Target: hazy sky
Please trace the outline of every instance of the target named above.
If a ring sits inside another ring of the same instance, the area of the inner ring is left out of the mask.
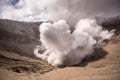
[[[120,0],[35,0],[37,1],[33,0],[0,0],[0,18],[3,19],[21,20],[24,21],[32,21],[49,20],[54,20],[65,19],[69,21],[69,20],[73,20],[74,21],[82,18],[93,17],[99,16],[104,17],[108,17],[120,15]]]

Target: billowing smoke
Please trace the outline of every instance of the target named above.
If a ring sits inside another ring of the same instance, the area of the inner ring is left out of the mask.
[[[102,26],[97,25],[96,21],[93,19],[89,19],[87,18],[102,17],[111,17],[115,16],[120,15],[120,1],[118,0],[35,0],[0,0],[0,18],[4,19],[8,19],[24,21],[52,21],[53,23],[46,22],[40,25],[39,29],[40,33],[40,41],[42,42],[42,46],[37,45],[34,50],[34,54],[38,57],[43,59],[44,60],[48,61],[48,63],[53,65],[54,66],[65,66],[72,65],[80,63],[83,58],[88,55],[92,54],[92,53],[96,47],[101,47],[105,44],[103,40],[109,40],[113,34],[113,31],[103,30]],[[45,52],[41,54],[38,53],[40,49]],[[83,19],[86,18],[88,19]]]
[[[88,55],[91,55],[94,50],[97,46],[97,48],[104,46],[102,45],[105,45],[104,40],[109,40],[114,33],[114,31],[103,30],[102,26],[97,25],[96,21],[93,19],[82,19],[76,24],[75,29],[71,32],[69,24],[64,20],[59,20],[58,22],[50,23],[48,22],[47,24],[46,22],[41,24],[39,27],[40,35],[40,41],[42,42],[42,46],[36,46],[36,48],[34,50],[35,55],[38,57],[43,59],[44,60],[48,61],[48,63],[54,66],[59,66],[57,67],[66,66],[77,64],[80,63],[82,59]],[[42,54],[38,53],[38,49],[39,50],[41,49],[45,49],[45,50]]]

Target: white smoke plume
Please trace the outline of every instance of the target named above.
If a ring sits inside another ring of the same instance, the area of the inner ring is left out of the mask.
[[[59,66],[57,67],[66,66],[77,64],[80,63],[82,59],[88,55],[91,55],[94,50],[94,48],[98,47],[102,47],[104,44],[104,40],[109,40],[114,33],[114,31],[103,30],[102,26],[97,25],[96,21],[93,19],[82,19],[77,23],[73,32],[71,32],[70,27],[66,22],[65,20],[59,20],[58,22],[50,23],[48,22],[47,24],[46,22],[41,24],[39,27],[40,35],[40,41],[42,42],[42,46],[45,50],[45,52],[41,54],[37,51],[42,48],[39,46],[37,46],[34,50],[35,55],[38,57],[43,59],[44,60],[48,61],[48,63],[54,66]]]
[[[35,0],[0,0],[0,18],[3,19],[9,19],[23,21],[33,21],[31,22],[38,21],[52,21],[55,23],[44,22],[46,23],[41,24],[39,28],[40,34],[40,41],[42,42],[42,46],[37,45],[34,50],[34,54],[38,57],[44,60],[48,61],[48,63],[54,66],[67,66],[76,64],[80,63],[83,58],[88,55],[92,54],[92,53],[96,47],[102,47],[104,44],[104,40],[109,40],[114,33],[113,31],[103,30],[102,26],[97,25],[96,21],[93,19],[83,19],[86,18],[93,18],[97,16],[98,17],[111,17],[115,16],[120,15],[120,4],[119,6],[120,1],[118,0]],[[39,49],[45,50],[43,54],[38,54]],[[77,24],[75,23],[78,22]]]

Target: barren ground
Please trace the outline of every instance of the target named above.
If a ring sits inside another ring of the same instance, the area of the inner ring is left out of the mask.
[[[49,65],[45,62],[41,60],[37,60],[22,56],[19,55],[14,53],[0,50],[0,80],[120,80],[120,36],[114,36],[111,41],[103,48],[105,49],[96,50],[93,56],[91,57],[86,58],[81,64],[69,67],[61,68],[56,68]]]

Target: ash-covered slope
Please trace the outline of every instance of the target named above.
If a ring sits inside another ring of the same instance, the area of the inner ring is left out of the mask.
[[[0,49],[14,52],[19,53],[21,55],[26,55],[32,57],[34,57],[33,51],[33,47],[34,48],[36,44],[40,44],[39,39],[39,29],[38,31],[39,27],[38,26],[42,23],[40,22],[33,23],[27,22],[19,22],[17,21],[3,20],[1,18],[0,23]]]

